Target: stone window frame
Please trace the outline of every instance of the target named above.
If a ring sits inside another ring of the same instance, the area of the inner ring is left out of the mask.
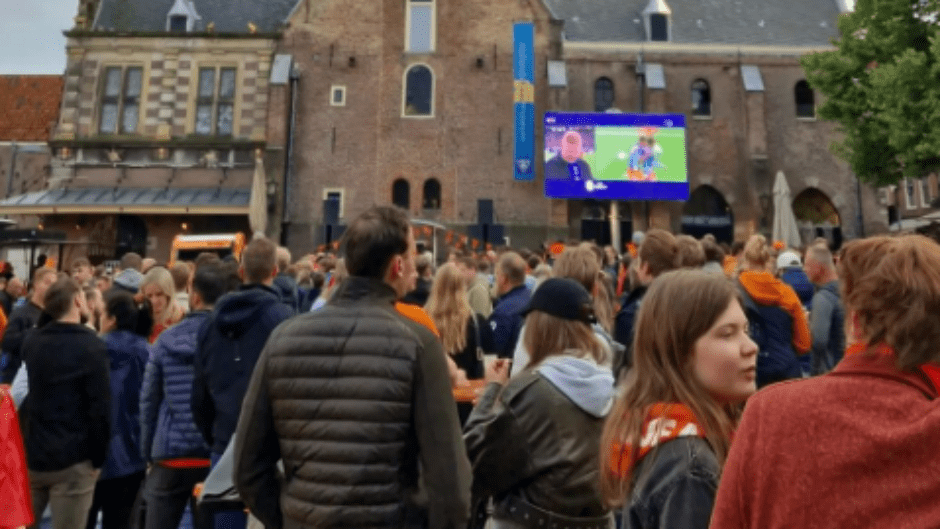
[[[336,106],[341,107],[346,106],[346,96],[347,90],[345,85],[331,85],[330,92],[330,106]],[[340,101],[337,101],[335,96],[338,92],[341,93]]]
[[[192,133],[198,136],[207,137],[227,137],[236,135],[238,128],[238,117],[239,113],[238,100],[240,81],[240,74],[238,65],[233,63],[220,63],[218,64],[200,64],[196,66],[194,78],[195,82],[193,89],[194,94],[193,101]],[[230,105],[232,110],[232,118],[231,131],[225,134],[219,134],[218,125],[219,109],[221,105]],[[211,106],[211,128],[209,132],[202,132],[198,131],[199,110],[201,106]],[[234,71],[232,95],[224,98],[220,95],[222,71]],[[213,70],[214,74],[212,95],[208,96],[200,93],[202,71]]]
[[[437,22],[437,0],[405,0],[405,20],[404,43],[404,49],[406,53],[419,54],[434,53],[436,50]],[[430,46],[428,50],[412,50],[410,46],[412,31],[412,8],[414,4],[418,4],[423,7],[430,4],[431,10],[430,37],[429,35]]]
[[[932,198],[930,195],[930,189],[929,176],[925,176],[918,179],[920,195],[920,203],[921,207],[926,208],[930,207],[930,202]]]
[[[698,77],[690,84],[690,94],[692,98],[690,111],[693,119],[707,120],[712,119],[714,112],[711,93],[710,83],[704,78]],[[704,93],[707,97],[705,104],[707,107],[704,112],[700,111],[702,106],[701,100],[696,106],[696,92]]]
[[[429,64],[422,62],[417,62],[408,65],[404,70],[402,78],[402,96],[401,117],[411,119],[431,119],[435,118],[436,77],[433,69]],[[428,114],[409,114],[407,110],[408,76],[411,71],[418,67],[424,67],[429,71],[431,79],[430,96],[429,105],[430,103],[430,109]]]
[[[329,199],[331,194],[338,195],[339,205],[338,214],[338,218],[341,219],[345,218],[344,211],[345,213],[345,189],[341,187],[325,187],[322,191],[322,200],[326,201]]]
[[[817,116],[815,98],[815,92],[805,79],[800,79],[794,86],[794,93],[795,115],[798,120],[811,121],[815,121]],[[812,110],[812,115],[805,111],[809,106]],[[804,98],[808,96],[808,100]]]
[[[912,179],[908,178],[905,178],[902,192],[905,198],[905,206],[907,210],[913,210],[917,209],[916,196],[916,187]]]
[[[145,63],[111,63],[102,65],[98,98],[97,122],[94,129],[100,134],[136,134],[140,129],[142,122],[143,110],[143,94],[148,82],[148,71]],[[135,96],[127,94],[128,71],[133,69],[140,70],[140,92]],[[106,105],[116,105],[117,108],[113,131],[105,131],[101,129],[104,123],[102,117]],[[134,130],[128,130],[124,125],[124,110],[128,104],[134,104],[138,107]],[[108,72],[116,69],[120,70],[120,79],[119,92],[115,94],[108,94],[107,89]]]

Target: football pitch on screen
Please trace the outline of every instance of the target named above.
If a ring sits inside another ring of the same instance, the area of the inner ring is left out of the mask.
[[[628,181],[627,171],[630,155],[639,138],[639,128],[608,129],[598,127],[595,131],[595,153],[585,154],[583,158],[591,168],[593,176],[596,180],[618,181]],[[655,167],[656,182],[687,182],[686,161],[685,129],[658,129],[654,137],[661,151],[658,155],[658,167]]]

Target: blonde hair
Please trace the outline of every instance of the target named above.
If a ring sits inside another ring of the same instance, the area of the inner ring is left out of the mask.
[[[705,431],[706,438],[721,465],[726,459],[730,445],[732,430],[740,411],[740,406],[722,405],[713,399],[694,373],[694,347],[699,338],[707,333],[738,295],[732,282],[723,276],[696,270],[686,269],[666,273],[653,283],[644,297],[637,319],[633,348],[635,366],[630,370],[624,383],[625,391],[616,401],[604,427],[601,455],[601,491],[608,506],[622,505],[633,486],[633,476],[615,474],[609,470],[610,458],[628,457],[635,464],[638,459],[638,451],[649,409],[655,402],[680,403],[689,407]],[[612,454],[612,446],[632,446],[631,454]]]
[[[591,294],[596,318],[603,328],[609,332],[613,323],[613,310],[611,296],[602,282],[605,277],[601,268],[601,262],[595,249],[597,247],[586,242],[574,247],[567,247],[558,257],[553,266],[554,277],[563,277],[572,279],[581,284]]]
[[[168,298],[164,314],[154,314],[154,321],[161,322],[172,316],[175,303],[175,284],[172,274],[165,268],[161,266],[155,266],[150,268],[144,276],[140,284],[139,291],[142,293],[147,286],[154,285]]]
[[[446,263],[437,271],[428,300],[424,308],[439,330],[445,351],[449,354],[453,355],[461,352],[466,345],[467,341],[466,333],[468,320],[472,316],[472,311],[466,291],[467,285],[467,277],[455,263]]]
[[[522,338],[524,346],[529,353],[530,360],[525,369],[532,369],[549,357],[563,354],[567,351],[578,351],[577,357],[589,356],[599,364],[604,363],[607,359],[607,352],[598,340],[589,324],[581,321],[563,319],[540,311],[532,311],[525,319],[524,332]]]
[[[752,269],[766,269],[767,266],[771,259],[771,252],[767,245],[767,240],[763,235],[755,234],[747,241],[744,247],[742,256],[746,265]]]

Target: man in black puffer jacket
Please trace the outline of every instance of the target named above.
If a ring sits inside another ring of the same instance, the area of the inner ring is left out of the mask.
[[[266,238],[254,238],[243,252],[240,273],[245,283],[238,291],[226,294],[218,300],[210,317],[203,325],[197,337],[197,350],[194,366],[194,380],[191,406],[194,420],[211,449],[213,465],[224,452],[235,429],[247,386],[260,353],[273,329],[293,314],[292,310],[282,303],[279,294],[271,287],[276,271],[276,245]]]
[[[260,358],[246,396],[235,439],[235,485],[249,509],[268,529],[311,527],[407,527],[464,528],[468,519],[471,473],[459,426],[443,348],[433,332],[397,311],[394,302],[415,286],[415,243],[406,214],[397,208],[374,207],[352,222],[345,234],[345,262],[350,275],[339,287],[325,308],[287,321],[274,332]],[[280,476],[275,464],[282,458],[285,475]]]

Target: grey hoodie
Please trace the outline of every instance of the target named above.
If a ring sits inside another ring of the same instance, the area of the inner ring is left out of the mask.
[[[535,370],[577,406],[587,413],[595,417],[602,418],[606,416],[611,409],[615,393],[613,375],[610,367],[599,365],[591,359],[575,357],[565,354],[550,357],[544,360]]]

